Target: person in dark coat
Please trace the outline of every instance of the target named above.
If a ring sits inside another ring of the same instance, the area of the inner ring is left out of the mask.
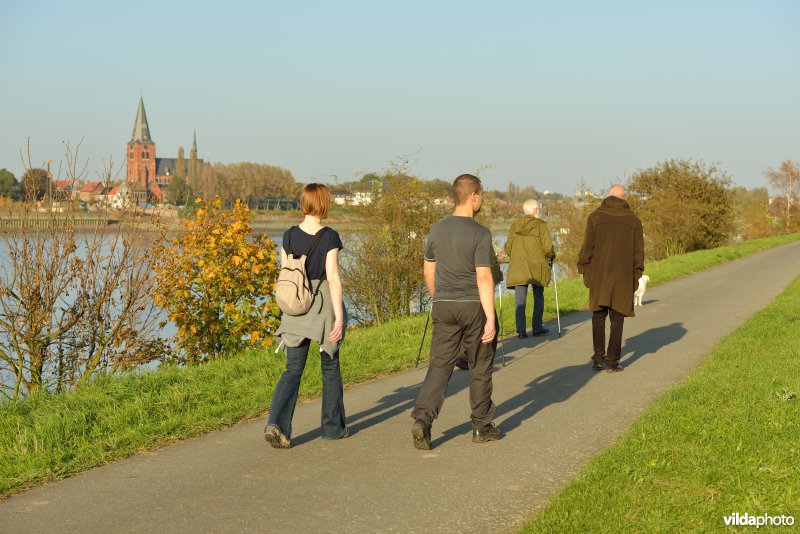
[[[609,195],[588,218],[584,240],[578,259],[578,272],[583,275],[584,284],[589,290],[589,304],[593,313],[592,326],[594,353],[592,357],[594,370],[605,369],[610,373],[624,370],[620,364],[622,335],[624,318],[634,316],[633,294],[644,271],[644,251],[642,223],[630,208],[625,198],[625,188],[620,185],[613,185],[609,191]],[[605,345],[605,327],[606,317],[610,317],[611,326],[607,352]]]

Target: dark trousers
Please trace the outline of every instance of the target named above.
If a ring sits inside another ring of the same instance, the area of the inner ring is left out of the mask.
[[[268,421],[267,425],[276,425],[287,438],[291,438],[292,428],[292,420],[297,400],[302,375],[305,367],[311,340],[306,339],[297,347],[286,347],[286,353],[287,359],[285,371],[278,381],[272,400]],[[322,438],[339,439],[346,432],[342,381],[338,353],[330,357],[323,351],[321,355],[322,381],[322,407],[321,420]]]
[[[433,321],[433,329],[430,361],[425,379],[411,415],[414,419],[418,419],[428,424],[437,418],[445,398],[447,386],[462,345],[465,350],[470,374],[470,393],[471,419],[473,428],[483,427],[493,420],[496,408],[491,399],[492,389],[492,373],[494,354],[491,344],[483,344],[481,340],[486,319],[480,302],[439,301],[434,303],[431,314]]]
[[[526,306],[528,285],[519,285],[514,287],[515,293],[515,311],[516,329],[519,334],[526,333]],[[542,323],[544,306],[544,287],[534,284],[530,284],[533,290],[532,330],[539,331],[544,327]]]
[[[621,347],[624,319],[624,315],[608,307],[603,306],[601,309],[593,312],[592,321],[592,328],[594,352],[593,360],[600,363],[605,362],[607,366],[612,367],[618,364],[621,356]],[[610,332],[607,352],[605,346],[605,324],[607,315],[610,319]]]

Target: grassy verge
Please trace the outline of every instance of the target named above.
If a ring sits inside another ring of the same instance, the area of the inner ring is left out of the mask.
[[[228,426],[238,421],[260,415],[267,411],[274,387],[284,365],[283,356],[269,351],[255,351],[198,367],[161,369],[155,372],[98,380],[71,394],[41,395],[24,402],[0,404],[0,495],[5,495],[29,486],[56,479],[151,448]],[[348,386],[413,366],[426,317],[418,314],[379,326],[355,329],[349,332],[341,353],[343,379]],[[734,246],[694,253],[646,265],[653,282],[659,283],[735,258],[800,238],[799,235],[754,241]],[[558,285],[561,314],[585,308],[589,297],[580,280],[569,280]],[[301,385],[301,397],[312,398],[321,394],[321,377],[313,348],[308,370]],[[511,299],[503,298],[505,331],[514,332]],[[556,317],[551,288],[547,288],[546,319]],[[428,332],[422,354],[426,358],[431,338]]]
[[[800,523],[800,301],[800,276],[773,302],[724,339],[683,383],[660,397],[611,448],[589,462],[583,473],[550,501],[549,505],[524,527],[521,532],[699,532],[725,530],[723,518],[733,513],[776,516],[791,515]]]

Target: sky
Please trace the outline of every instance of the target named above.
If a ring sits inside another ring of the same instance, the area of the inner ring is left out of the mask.
[[[504,190],[509,182],[572,195],[582,182],[597,192],[665,159],[686,158],[717,164],[738,186],[765,187],[764,169],[800,158],[800,1],[530,1],[278,2],[90,1],[0,0],[0,164],[19,177],[25,171],[20,156],[30,139],[31,162],[35,167],[52,158],[54,172],[65,163],[65,146],[78,147],[79,168],[86,166],[88,180],[98,177],[110,159],[117,170],[124,157],[141,95],[159,157],[176,157],[180,145],[188,151],[196,130],[199,156],[210,162],[257,162],[288,168],[298,181],[344,182],[399,166],[420,177],[451,180],[463,172],[479,173],[487,188]]]

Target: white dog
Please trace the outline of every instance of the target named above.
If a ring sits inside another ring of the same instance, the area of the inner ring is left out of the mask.
[[[646,290],[647,283],[649,280],[649,276],[645,274],[641,276],[638,282],[638,287],[634,293],[634,306],[642,306],[642,299],[645,294]]]

